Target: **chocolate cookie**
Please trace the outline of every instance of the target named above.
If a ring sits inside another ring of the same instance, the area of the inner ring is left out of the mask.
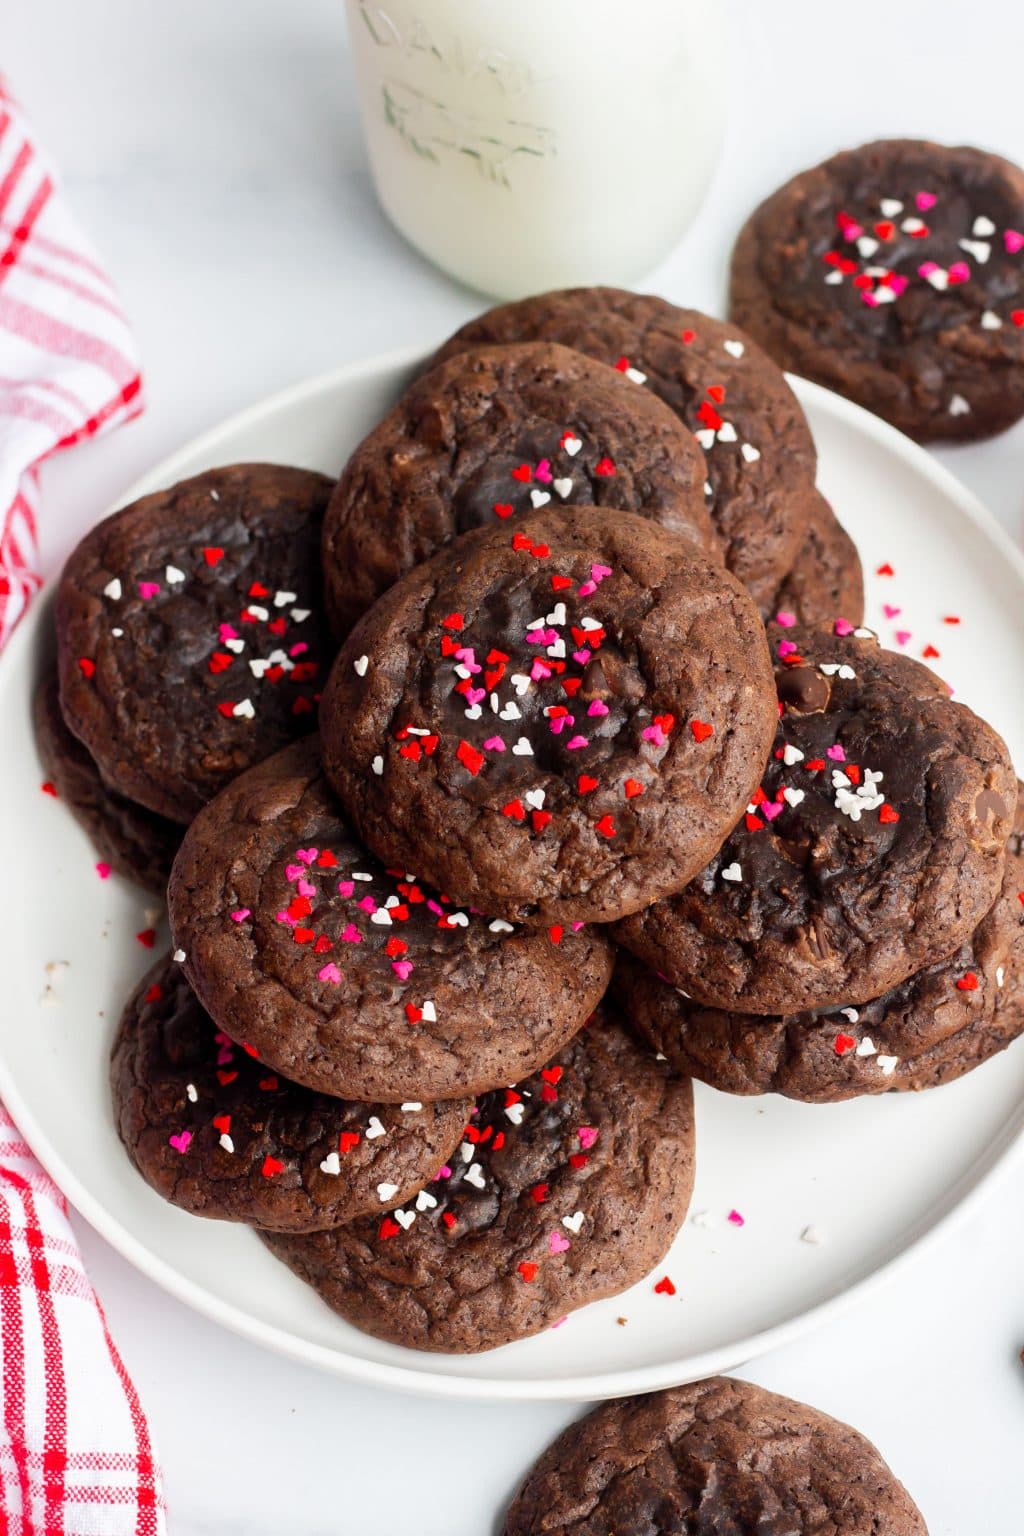
[[[386,863],[417,868],[452,896],[510,920],[544,923],[612,920],[681,887],[715,849],[756,785],[774,730],[776,707],[763,628],[748,594],[728,572],[697,555],[689,543],[637,515],[573,507],[533,514],[517,526],[473,532],[398,583],[352,632],[332,672],[321,712],[325,767],[362,838]]]
[[[802,493],[808,498],[810,513],[803,542],[790,571],[778,582],[753,582],[747,585],[766,623],[780,616],[783,624],[820,624],[843,618],[858,627],[864,620],[864,584],[862,567],[856,547],[824,497],[812,487]]]
[[[94,757],[106,785],[167,818],[184,823],[229,780],[291,739],[314,728],[319,692],[332,652],[322,614],[319,567],[319,534],[332,483],[327,477],[300,469],[255,464],[212,470],[138,501],[103,521],[82,540],[66,563],[56,602],[62,711],[69,726]]]
[[[484,344],[537,341],[558,342],[618,368],[640,393],[654,394],[666,403],[696,436],[707,457],[707,506],[722,541],[727,565],[744,582],[777,578],[791,567],[804,533],[806,506],[791,494],[795,486],[813,483],[816,454],[804,413],[777,366],[738,326],[669,303],[661,298],[609,288],[584,288],[551,292],[495,308],[462,327],[442,348],[435,361]]]
[[[674,1076],[625,1030],[615,1014],[603,1006],[595,1021],[569,1044],[549,1067],[514,1087],[488,1094],[480,1101],[465,1140],[435,1180],[404,1210],[305,1238],[267,1236],[268,1246],[347,1320],[377,1337],[418,1349],[462,1353],[488,1349],[538,1332],[584,1304],[624,1290],[647,1274],[668,1249],[690,1203],[694,1163],[692,1090],[689,1080]]]
[[[563,1432],[536,1463],[506,1515],[503,1536],[653,1536],[657,1533],[699,1536],[928,1536],[923,1517],[873,1446],[854,1429],[816,1410],[742,1381],[720,1376],[651,1395],[606,1402]]]
[[[233,783],[194,820],[171,875],[169,902],[173,938],[185,953],[185,969],[205,1007],[227,1034],[254,1047],[260,1058],[299,1083],[345,1097],[390,1103],[482,1092],[538,1068],[581,1026],[607,987],[612,967],[611,945],[597,929],[520,930],[440,896],[401,868],[385,870],[355,839],[321,770],[317,740],[294,744]]]
[[[1024,414],[1024,172],[998,155],[915,140],[878,141],[837,155],[794,178],[759,206],[740,233],[732,260],[730,312],[782,366],[844,394],[919,440],[980,438],[1004,429]]]
[[[675,1069],[736,1094],[778,1093],[809,1102],[831,1102],[888,1090],[916,1090],[955,1080],[1008,1046],[1024,1029],[1024,796],[1019,793],[1014,830],[1009,840],[1000,895],[969,938],[949,957],[923,969],[872,1001],[827,1012],[806,1012],[775,1018],[702,1007],[621,950],[612,986],[632,1022]]]
[[[704,455],[668,409],[607,367],[557,345],[537,344],[463,352],[418,380],[350,457],[330,503],[324,527],[324,570],[328,602],[337,633],[343,636],[383,591],[461,533],[484,526],[515,524],[521,514],[544,506],[597,505],[641,512],[718,556],[719,546],[704,502]]]
[[[179,824],[158,815],[107,788],[91,755],[67,727],[60,709],[58,680],[55,665],[44,674],[33,700],[33,723],[38,754],[53,790],[87,834],[102,862],[148,889],[163,895],[182,831]]]
[[[217,1030],[188,985],[181,967],[168,957],[149,970],[125,1008],[111,1055],[111,1082],[115,1122],[129,1157],[144,1179],[164,1198],[196,1215],[238,1221],[276,1231],[309,1232],[389,1209],[415,1196],[459,1143],[473,1105],[468,1099],[436,1104],[370,1105],[316,1093],[283,1079]]]
[[[676,896],[617,926],[616,937],[624,946],[703,1004],[751,1013],[787,1015],[807,1009],[860,1004],[950,954],[971,935],[998,895],[1018,791],[1006,748],[994,731],[964,706],[945,698],[933,673],[912,659],[883,650],[868,633],[837,635],[823,629],[789,629],[777,644],[776,680],[782,708],[776,738],[761,784],[736,828],[701,874]]]

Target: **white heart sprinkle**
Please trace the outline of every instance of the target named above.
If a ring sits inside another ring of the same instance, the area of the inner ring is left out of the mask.
[[[877,1054],[877,1048],[870,1036],[864,1036],[856,1048],[856,1056],[863,1058],[873,1056]]]
[[[629,367],[624,370],[625,376],[633,382],[639,384],[644,384],[647,378],[646,374],[635,368]]]
[[[983,329],[994,331],[1002,328],[1003,322],[999,315],[989,309],[982,313],[980,323]]]
[[[425,1000],[422,1005],[421,1010],[423,1020],[432,1023],[437,1021],[437,1017],[435,1003],[431,1000]]]
[[[365,676],[368,668],[368,656],[364,654],[354,661],[353,666],[355,673],[360,677]]]
[[[505,1114],[512,1124],[518,1126],[522,1123],[525,1107],[522,1103],[513,1103],[505,1108]]]
[[[245,641],[240,638],[228,638],[224,643],[227,649],[236,654],[241,654],[245,647]]]
[[[584,1213],[581,1211],[577,1211],[571,1215],[562,1218],[562,1224],[575,1235],[579,1235],[584,1219]]]
[[[858,1009],[853,1007],[845,1007],[840,1010],[841,1015],[845,1018],[852,1024],[856,1024],[859,1020],[860,1015]]]
[[[522,756],[533,755],[533,750],[529,740],[522,735],[512,747],[512,751],[513,755]]]
[[[504,933],[513,931],[513,925],[501,919],[494,919],[488,925],[488,930],[493,933]]]
[[[195,1104],[198,1100],[198,1092],[194,1084],[188,1083],[186,1090],[186,1094],[189,1101]]]
[[[283,607],[295,601],[297,594],[293,592],[280,590],[274,593],[274,607]]]
[[[731,422],[726,421],[718,430],[717,435],[718,442],[732,443],[737,441],[737,435],[735,427]]]
[[[175,963],[183,963],[186,957],[185,951],[179,948],[174,950],[172,958]]]
[[[743,443],[741,447],[741,453],[745,461],[749,463],[755,462],[760,459],[761,455],[760,451],[750,443]]]
[[[235,1150],[233,1140],[229,1134],[225,1133],[219,1137],[219,1144],[221,1148],[230,1154],[233,1154]]]
[[[168,583],[172,585],[184,582],[186,579],[185,573],[178,568],[172,565],[167,565],[165,569],[165,578]]]
[[[562,602],[556,605],[554,610],[546,616],[546,622],[550,625],[557,626],[562,626],[566,623],[567,615],[566,605]]]
[[[744,343],[733,339],[724,341],[723,345],[728,354],[737,359],[743,356],[745,350]]]
[[[392,920],[390,913],[386,907],[378,907],[370,916],[371,923],[383,926],[392,926]]]
[[[958,416],[970,414],[971,410],[971,406],[965,398],[958,394],[954,394],[949,401],[948,410],[949,414],[953,416]]]
[[[957,242],[960,247],[975,258],[979,264],[987,263],[991,255],[991,244],[985,241],[962,238]]]
[[[996,968],[995,976],[997,987],[1001,989],[1003,988],[1005,981],[1005,971],[1004,967],[1000,966]]]
[[[111,631],[112,636],[116,638],[122,637],[124,633],[123,629],[119,627],[114,627]]]
[[[320,1162],[319,1167],[324,1174],[336,1176],[340,1173],[340,1158],[337,1151],[333,1151],[324,1159]]]
[[[937,291],[943,291],[948,288],[949,278],[948,273],[945,269],[937,267],[926,275],[926,279]]]
[[[588,632],[598,630],[603,627],[601,621],[591,616],[585,616],[580,621],[579,627]]]
[[[269,610],[262,606],[249,604],[246,611],[261,622],[268,620],[269,616]]]
[[[512,674],[510,680],[518,696],[522,696],[526,693],[530,686],[531,680],[528,675],[520,674]]]
[[[784,798],[789,805],[794,808],[800,804],[805,797],[805,791],[796,788],[786,787],[783,792]]]
[[[408,1231],[416,1219],[416,1212],[402,1209],[396,1209],[392,1214],[394,1218],[403,1230]]]
[[[886,218],[894,219],[898,214],[902,212],[904,206],[901,201],[893,199],[882,199],[879,204],[880,210]]]
[[[567,498],[573,487],[573,479],[566,477],[553,479],[553,486],[554,489],[561,499]]]
[[[422,1103],[418,1101],[409,1101],[401,1104],[400,1108],[403,1113],[416,1113],[421,1111],[423,1107]]]
[[[253,704],[249,699],[245,699],[234,705],[233,712],[233,716],[249,719],[254,718],[255,712]]]
[[[710,449],[713,445],[715,440],[715,432],[711,429],[703,428],[696,431],[694,435],[699,445],[706,451]]]
[[[458,911],[447,914],[447,920],[449,924],[460,927],[468,927],[469,920],[468,916],[465,912]]]
[[[563,441],[562,446],[567,455],[574,458],[578,453],[582,446],[582,440],[576,437],[568,437]]]
[[[249,666],[253,676],[259,681],[270,668],[271,664],[270,659],[254,658],[249,660]]]
[[[416,1198],[416,1209],[422,1212],[427,1210],[436,1208],[438,1202],[436,1198],[425,1189],[421,1189]]]
[[[742,872],[740,864],[735,861],[721,870],[721,875],[722,879],[732,882],[738,882],[742,880]]]
[[[378,776],[382,775],[383,771],[383,757],[378,754],[372,759],[371,768],[374,774]]]
[[[511,721],[521,718],[521,712],[516,704],[512,701],[508,701],[499,713],[499,719],[506,721]]]
[[[466,1181],[472,1184],[479,1189],[485,1188],[485,1177],[480,1163],[472,1163],[466,1172],[465,1177]]]
[[[909,216],[902,222],[901,227],[903,231],[909,234],[915,234],[921,232],[925,227],[923,220],[915,216]]]
[[[291,616],[294,622],[298,623],[302,623],[310,616],[311,610],[300,608],[296,608],[291,611]]]
[[[119,600],[122,595],[122,585],[119,579],[115,577],[109,581],[103,590],[105,596],[113,600]]]
[[[877,1064],[883,1073],[888,1076],[892,1075],[900,1059],[896,1056],[880,1055],[877,1058]]]
[[[531,808],[538,809],[542,809],[545,798],[545,791],[541,789],[528,791],[524,796],[525,801]]]
[[[786,766],[792,766],[805,759],[805,753],[794,745],[787,743],[783,749],[783,760]]]
[[[539,509],[548,504],[551,499],[550,493],[536,489],[531,489],[530,496],[531,503],[534,509]]]
[[[482,713],[481,704],[477,703],[468,707],[464,712],[465,718],[476,721],[481,717]]]
[[[988,237],[995,233],[996,227],[992,220],[986,216],[980,215],[974,221],[972,227],[972,234],[979,237]]]
[[[365,1133],[366,1140],[374,1140],[386,1134],[385,1128],[377,1116],[372,1116],[369,1121]]]
[[[397,1192],[399,1186],[393,1183],[387,1182],[381,1182],[376,1187],[378,1197],[382,1203],[393,1197]]]
[[[879,248],[879,241],[870,236],[865,235],[858,238],[856,242],[859,253],[862,257],[868,258],[874,254]]]

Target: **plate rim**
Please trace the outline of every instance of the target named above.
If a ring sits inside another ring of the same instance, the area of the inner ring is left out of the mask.
[[[83,1218],[135,1268],[182,1303],[238,1335],[293,1360],[360,1383],[428,1397],[484,1401],[590,1401],[655,1390],[729,1370],[829,1321],[922,1257],[960,1225],[1020,1161],[1024,1162],[1024,1100],[1002,1121],[984,1152],[965,1168],[939,1204],[922,1218],[909,1240],[887,1260],[843,1289],[767,1328],[695,1355],[585,1375],[504,1379],[435,1372],[430,1369],[365,1359],[342,1348],[305,1339],[216,1296],[152,1251],[80,1181],[75,1171],[55,1150],[9,1069],[0,1039],[0,1096],[34,1155]],[[179,446],[137,479],[112,504],[108,512],[178,477],[183,462],[214,451],[224,437],[360,378],[414,366],[431,354],[419,344],[348,362],[267,395]],[[798,399],[887,447],[945,494],[1013,568],[1024,586],[1024,554],[980,499],[937,459],[878,417],[815,383],[786,375]],[[49,603],[41,598],[19,626],[7,649],[7,667],[30,664]]]

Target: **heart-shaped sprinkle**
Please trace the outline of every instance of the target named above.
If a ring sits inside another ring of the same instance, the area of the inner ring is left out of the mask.
[[[740,864],[735,861],[721,870],[721,879],[731,882],[740,882],[742,879],[742,872]]]
[[[327,1175],[336,1176],[340,1173],[340,1159],[337,1151],[331,1151],[319,1164],[320,1171]]]
[[[385,1128],[380,1120],[377,1116],[371,1116],[366,1128],[365,1135],[367,1140],[374,1140],[386,1134]]]
[[[377,1183],[376,1190],[379,1200],[383,1203],[393,1198],[398,1192],[399,1186],[393,1183],[385,1182]]]
[[[171,1135],[168,1139],[170,1146],[176,1151],[181,1154],[186,1153],[192,1140],[192,1132],[186,1129]]]
[[[555,1229],[549,1233],[548,1243],[550,1254],[555,1255],[567,1251],[571,1246],[570,1241]]]

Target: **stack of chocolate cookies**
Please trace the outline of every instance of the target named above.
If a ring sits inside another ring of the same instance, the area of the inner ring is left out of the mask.
[[[155,1190],[196,1214],[246,1222],[343,1317],[377,1336],[427,1350],[478,1351],[528,1335],[646,1276],[686,1217],[694,1171],[693,1076],[735,1093],[778,1091],[817,1101],[944,1082],[984,1060],[1021,1030],[1022,852],[1015,829],[1016,781],[1003,742],[923,666],[884,650],[863,626],[863,585],[855,548],[814,486],[815,449],[804,415],[778,367],[736,326],[647,297],[601,289],[546,295],[493,311],[456,334],[351,457],[337,484],[304,471],[249,465],[210,472],[114,514],[69,558],[58,599],[59,693],[46,682],[38,716],[50,776],[112,863],[156,885],[168,869],[172,952],[144,978],[124,1011],[111,1059],[116,1122],[131,1159]]]

